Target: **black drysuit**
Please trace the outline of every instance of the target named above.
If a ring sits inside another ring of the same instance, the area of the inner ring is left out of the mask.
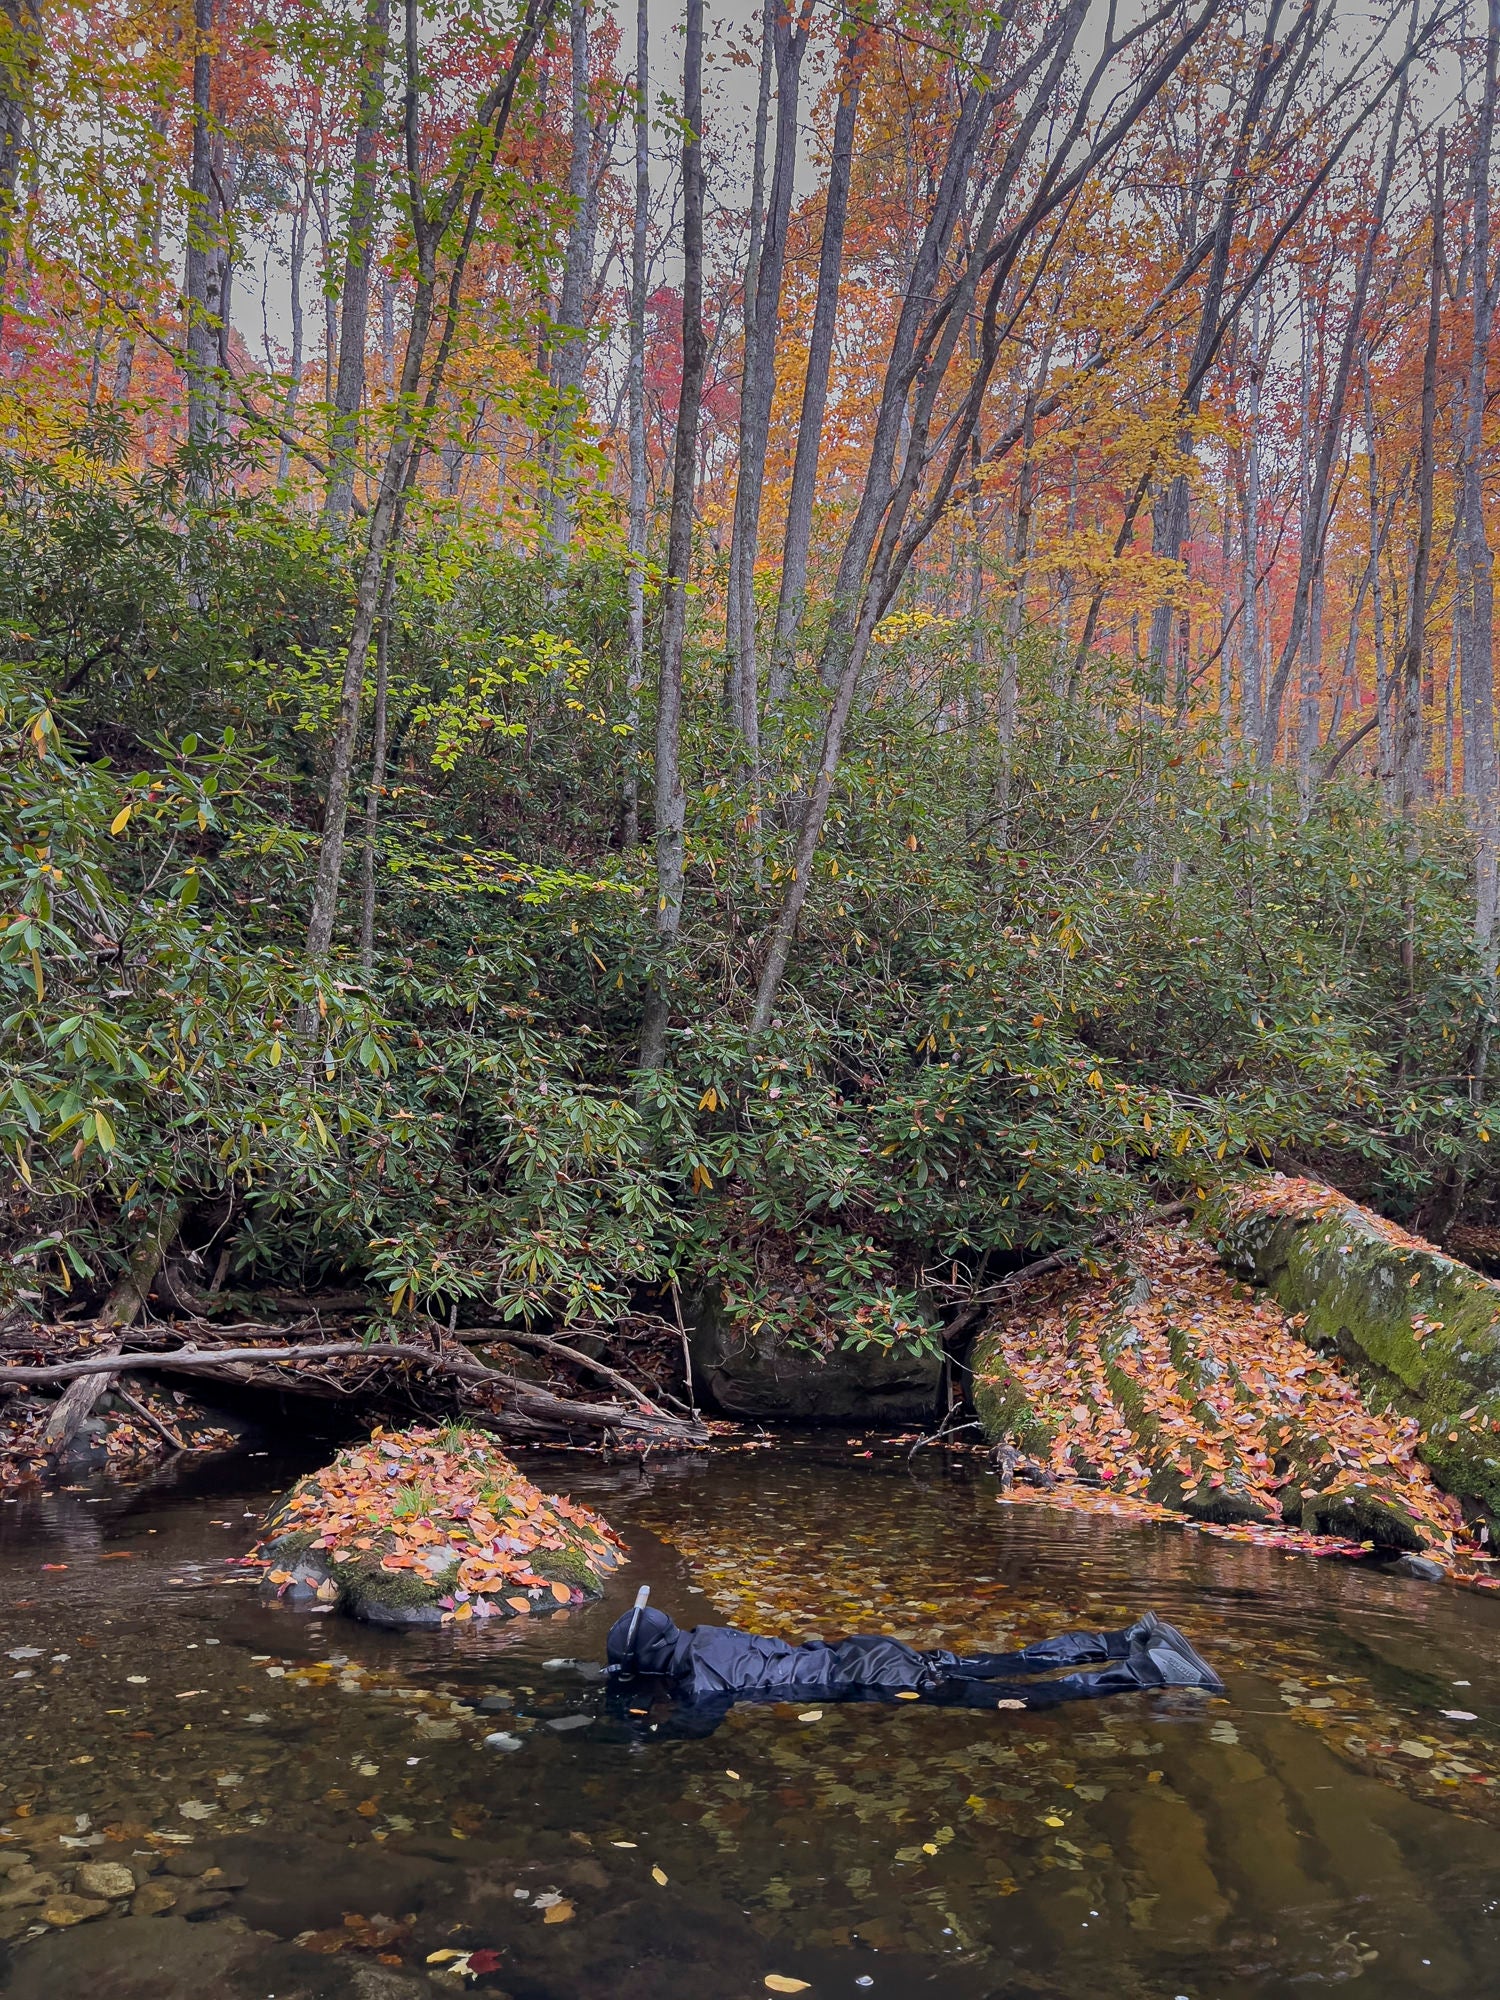
[[[930,1703],[992,1708],[1001,1700],[1019,1701],[1032,1710],[1072,1700],[1176,1686],[1222,1694],[1223,1684],[1178,1631],[1149,1615],[1123,1631],[1066,1633],[1013,1652],[962,1657],[941,1649],[917,1651],[890,1636],[851,1637],[832,1646],[816,1640],[798,1646],[731,1628],[702,1626],[683,1632],[659,1609],[642,1608],[631,1640],[632,1612],[620,1618],[608,1634],[610,1676],[655,1679],[681,1708],[699,1711],[703,1734],[737,1701],[888,1700],[914,1695]],[[1060,1668],[1096,1668],[1039,1679]]]

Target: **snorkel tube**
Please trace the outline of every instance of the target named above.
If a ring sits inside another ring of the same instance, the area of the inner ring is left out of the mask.
[[[650,1585],[642,1585],[637,1594],[626,1638],[625,1649],[626,1659],[630,1667],[634,1668],[634,1647],[641,1614],[649,1599],[650,1593]]]

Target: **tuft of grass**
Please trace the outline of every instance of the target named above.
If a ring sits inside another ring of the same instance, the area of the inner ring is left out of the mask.
[[[439,1497],[431,1486],[422,1483],[400,1488],[394,1496],[392,1504],[393,1517],[400,1520],[431,1514],[439,1506]]]

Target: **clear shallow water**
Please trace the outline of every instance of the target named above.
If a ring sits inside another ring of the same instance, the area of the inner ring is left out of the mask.
[[[226,1884],[193,1916],[107,1917],[0,1947],[0,1992],[21,1998],[87,1987],[93,2000],[170,2000],[176,1993],[396,1996],[434,1990],[426,1961],[435,1950],[494,1953],[474,1986],[527,2000],[754,1995],[770,1973],[808,1981],[811,1994],[1249,2000],[1353,1983],[1361,1997],[1500,1994],[1500,1606],[1485,1599],[1200,1537],[998,1502],[994,1481],[787,1450],[622,1470],[584,1457],[527,1457],[528,1475],[599,1505],[631,1541],[633,1561],[598,1608],[497,1631],[395,1636],[264,1606],[223,1565],[300,1466],[247,1456],[200,1467],[129,1497],[68,1493],[0,1508],[0,1819],[43,1867],[77,1857],[59,1833],[144,1871],[213,1861]],[[637,1739],[592,1716],[598,1685],[555,1659],[600,1660],[606,1628],[642,1580],[680,1623],[735,1619],[798,1637],[874,1628],[963,1649],[1126,1620],[1149,1604],[1182,1625],[1226,1676],[1230,1700],[1136,1697],[1037,1714],[896,1707],[741,1708],[706,1740]],[[496,1728],[521,1739],[509,1753],[483,1746]]]

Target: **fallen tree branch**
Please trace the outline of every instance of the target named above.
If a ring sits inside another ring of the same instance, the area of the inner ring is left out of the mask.
[[[658,1406],[622,1373],[550,1337],[525,1330],[506,1328],[458,1328],[449,1337],[466,1344],[508,1343],[533,1347],[612,1383],[634,1399],[646,1411],[656,1415],[663,1414]]]

